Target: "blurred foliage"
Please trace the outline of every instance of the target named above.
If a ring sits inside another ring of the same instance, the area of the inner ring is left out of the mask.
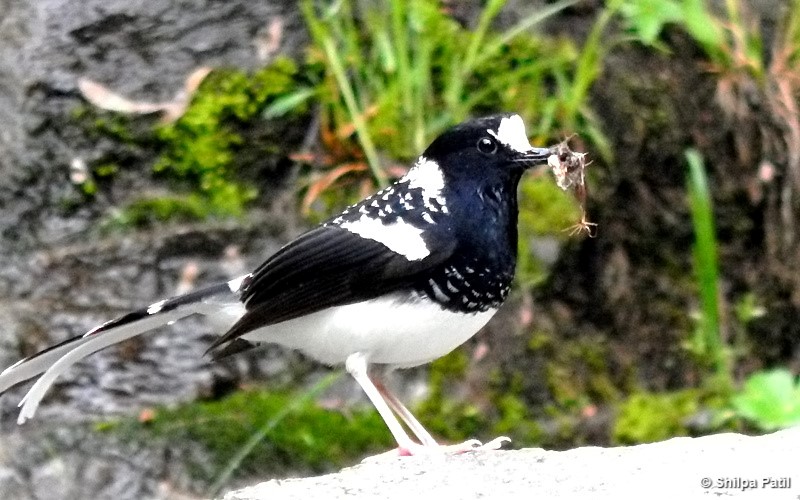
[[[731,399],[731,405],[736,415],[754,424],[761,431],[772,431],[783,428],[800,425],[800,380],[788,370],[783,368],[757,372],[748,377],[741,391]]]
[[[462,348],[430,363],[430,392],[425,400],[415,409],[424,425],[436,436],[452,443],[474,437],[509,436],[516,447],[539,446],[563,447],[575,442],[579,426],[587,412],[591,413],[596,410],[596,405],[614,403],[621,398],[620,382],[613,377],[605,339],[598,337],[559,341],[551,333],[539,332],[532,337],[529,347],[539,358],[546,360],[541,372],[513,367],[492,368],[487,385],[482,378],[479,382],[466,379],[473,362]],[[546,389],[552,394],[553,402],[542,408],[533,406],[526,391],[531,377],[544,377]],[[465,394],[464,387],[473,389]]]
[[[250,75],[238,71],[222,70],[214,71],[204,80],[186,112],[175,122],[157,127],[157,136],[165,145],[161,156],[154,165],[154,171],[185,182],[192,188],[192,194],[185,199],[185,207],[181,208],[176,197],[168,204],[162,204],[157,208],[174,207],[179,214],[197,216],[209,215],[220,216],[240,216],[247,203],[257,196],[256,188],[242,184],[237,175],[236,154],[241,148],[256,146],[252,144],[244,144],[239,128],[259,118],[266,107],[296,87],[297,67],[287,59],[279,59],[268,66]]]
[[[464,350],[458,349],[449,354],[432,362],[430,366],[430,394],[414,409],[421,421],[436,437],[448,442],[460,442],[476,437],[492,438],[503,435],[510,437],[515,444],[523,446],[539,443],[543,438],[543,433],[530,408],[519,395],[520,390],[519,386],[510,390],[506,390],[499,387],[501,379],[497,375],[487,392],[493,408],[491,413],[465,398],[455,398],[452,390],[463,383],[469,368],[470,360]]]
[[[496,409],[497,415],[490,428],[492,435],[509,437],[516,446],[532,446],[546,442],[548,437],[546,432],[540,424],[531,406],[518,394],[495,391],[492,403]]]
[[[612,376],[608,361],[608,349],[604,338],[588,337],[562,341],[559,346],[552,342],[538,349],[547,356],[546,374],[548,386],[558,411],[578,412],[590,404],[615,402],[619,397],[619,390]]]
[[[384,184],[388,177],[398,176],[394,161],[408,162],[416,157],[440,132],[468,117],[510,109],[523,116],[535,143],[560,139],[569,132],[584,136],[603,158],[609,159],[612,152],[588,103],[588,90],[600,72],[604,43],[602,35],[611,15],[601,15],[582,51],[570,40],[531,35],[531,27],[576,2],[559,1],[531,13],[503,32],[497,32],[491,27],[506,0],[489,0],[480,12],[473,31],[446,14],[440,3],[418,0],[385,0],[363,3],[347,0],[332,2],[305,0],[300,3],[313,40],[307,62],[321,72],[315,92],[322,107],[321,136],[327,152],[334,157],[329,170],[312,174],[309,191],[315,195],[305,205],[320,197],[325,213],[337,208],[317,185],[323,182],[326,189],[340,186],[369,170],[376,184]],[[364,161],[369,168],[339,168],[343,164],[353,166]],[[300,97],[308,95],[308,88],[300,88]],[[356,199],[365,191],[362,184]],[[385,165],[387,156],[391,167]]]
[[[538,177],[531,176],[521,183],[519,193],[520,212],[519,217],[519,242],[516,284],[524,289],[542,283],[548,276],[547,270],[540,260],[535,258],[531,246],[533,239],[548,235],[556,238],[559,244],[569,239],[569,233],[559,230],[568,228],[580,219],[580,208],[576,200],[566,195],[553,181],[548,172]]]
[[[213,213],[204,197],[199,194],[193,193],[185,195],[178,195],[168,194],[146,197],[132,202],[116,213],[110,221],[106,223],[104,227],[142,227],[170,221],[183,221],[202,220],[208,217]]]
[[[689,204],[691,212],[695,238],[695,243],[693,248],[694,270],[700,296],[701,312],[697,322],[696,331],[687,344],[688,349],[701,363],[710,367],[719,379],[729,387],[733,387],[733,375],[730,368],[730,355],[721,326],[720,311],[721,306],[718,285],[720,279],[717,252],[718,245],[715,228],[711,196],[703,160],[698,151],[691,149],[686,151],[686,159],[689,166],[688,181]]]
[[[720,12],[708,0],[648,0],[642,1],[622,0],[620,12],[628,28],[640,42],[666,50],[666,46],[659,41],[659,37],[665,26],[672,24],[682,27],[699,45],[713,64],[716,71],[723,73],[742,72],[763,83],[768,73],[765,42],[758,25],[749,14],[749,3],[741,0],[726,0]],[[783,21],[782,31],[774,55],[779,55],[781,44],[789,49],[789,53],[782,55],[796,62],[798,55],[794,49],[800,41],[800,1],[790,0],[786,6],[787,15]],[[792,66],[791,62],[783,60],[780,65]]]
[[[741,14],[741,2],[727,0],[723,14],[712,13],[708,2],[697,0],[615,0],[600,10],[582,42],[530,34],[530,27],[576,2],[554,2],[500,33],[492,28],[504,0],[487,0],[472,30],[464,27],[434,2],[418,0],[381,0],[374,2],[300,0],[312,40],[306,60],[299,68],[282,59],[254,74],[217,70],[205,81],[184,116],[174,124],[158,126],[154,138],[163,150],[154,168],[161,175],[182,185],[184,194],[142,199],[129,205],[119,220],[130,226],[156,221],[239,215],[258,193],[237,175],[236,155],[245,145],[240,130],[260,120],[268,122],[314,105],[320,109],[320,152],[299,160],[314,166],[308,175],[305,204],[329,213],[404,172],[396,163],[412,161],[439,132],[469,116],[505,110],[521,113],[537,145],[575,133],[584,147],[605,163],[613,160],[614,154],[590,105],[589,93],[612,46],[605,32],[619,14],[634,39],[649,47],[669,50],[659,37],[666,25],[680,25],[705,53],[726,95],[743,96],[743,74],[764,90],[781,75],[778,63],[794,69],[800,42],[800,9],[795,8],[785,22],[769,66],[760,33]],[[438,437],[455,442],[484,433],[511,435],[521,446],[576,438],[576,420],[595,405],[617,406],[611,439],[622,444],[649,442],[690,433],[689,419],[708,408],[722,406],[764,431],[798,423],[800,389],[790,371],[755,372],[736,394],[733,363],[744,342],[728,336],[723,328],[741,328],[764,311],[755,295],[744,293],[734,309],[737,320],[726,325],[711,193],[700,153],[688,150],[687,190],[695,238],[694,259],[700,316],[687,348],[710,373],[693,388],[656,394],[640,390],[626,397],[635,384],[614,377],[610,353],[602,337],[563,341],[540,328],[529,334],[527,353],[548,358],[541,372],[552,402],[544,408],[532,408],[520,379],[532,374],[520,371],[494,372],[479,404],[466,397],[453,397],[451,388],[463,385],[471,359],[460,349],[430,364],[430,394],[417,410],[421,420]],[[376,412],[357,412],[348,417],[303,402],[291,417],[270,420],[298,398],[292,394],[252,392],[157,412],[153,420],[124,426],[162,438],[179,436],[201,444],[217,458],[216,469],[236,463],[237,474],[247,474],[249,464],[266,462],[319,469],[340,465],[372,449],[391,446],[390,438]],[[521,183],[518,281],[524,287],[533,287],[547,279],[547,267],[533,257],[532,244],[537,237],[551,237],[560,245],[569,237],[561,231],[579,219],[579,207],[547,177],[528,177]],[[98,189],[90,180],[114,175],[119,166],[105,161],[81,187],[88,197]],[[112,119],[97,124],[97,128],[124,141],[136,140],[122,123]],[[539,422],[543,413],[549,419],[555,431]],[[665,121],[652,124],[654,129],[670,125]]]
[[[613,441],[619,444],[633,444],[654,442],[677,436],[689,436],[688,419],[700,409],[700,393],[692,388],[680,391],[657,394],[644,392],[634,394],[618,406],[618,412],[613,430]]]
[[[706,0],[654,0],[638,1],[622,0],[620,13],[628,30],[642,43],[663,50],[669,50],[659,39],[665,26],[674,25],[683,29],[704,52],[716,74],[718,103],[732,120],[735,144],[740,152],[757,145],[762,150],[742,155],[751,160],[780,158],[800,147],[796,132],[800,126],[798,112],[800,45],[800,2],[793,0],[778,6],[785,15],[776,17],[779,21],[768,42],[758,17],[752,14],[750,3],[737,0],[728,0],[716,7]],[[710,194],[702,158],[696,150],[688,150],[686,156],[689,166],[688,189],[696,242],[694,250],[695,272],[700,296],[701,310],[696,331],[687,346],[702,364],[712,367],[714,375],[702,381],[706,388],[725,398],[735,417],[750,421],[760,430],[772,430],[798,423],[797,414],[800,398],[793,375],[787,370],[758,371],[751,374],[740,391],[735,392],[734,368],[737,357],[747,354],[743,330],[752,320],[766,314],[752,293],[745,294],[733,307],[733,321],[721,315],[727,309],[718,286],[720,273],[717,257],[719,244],[715,234]],[[800,167],[795,155],[789,154],[784,167],[790,173]],[[755,141],[749,124],[759,122]],[[789,182],[786,187],[793,191],[796,187]],[[793,211],[791,207],[781,207],[783,211]],[[778,254],[783,250],[771,249]]]
[[[148,414],[146,418],[104,422],[97,429],[135,440],[167,440],[174,452],[186,456],[194,477],[216,490],[226,484],[230,478],[290,470],[326,471],[352,463],[365,454],[382,451],[392,446],[392,439],[379,415],[372,411],[354,410],[347,413],[320,408],[315,400],[318,390],[313,388],[304,392],[249,390],[242,390],[218,400],[191,402],[171,408],[162,408]],[[193,446],[200,446],[203,452],[200,456],[190,451]],[[214,485],[209,484],[212,478],[217,478]],[[211,496],[219,491],[210,491]]]
[[[723,28],[709,10],[709,3],[705,0],[623,0],[620,7],[620,12],[628,28],[637,38],[641,43],[666,50],[666,46],[659,41],[659,37],[664,27],[670,24],[678,24],[685,28],[690,35],[704,46],[709,54],[718,54],[723,38]]]
[[[228,69],[216,69],[207,76],[194,94],[185,112],[176,121],[153,123],[152,117],[138,117],[80,107],[73,112],[72,118],[82,124],[89,136],[113,140],[119,147],[120,158],[101,158],[76,185],[89,200],[98,194],[98,189],[135,160],[135,168],[140,168],[145,159],[142,150],[153,152],[156,156],[152,169],[155,176],[166,181],[169,189],[133,198],[118,210],[105,222],[104,227],[121,227],[142,226],[173,220],[202,220],[211,217],[237,217],[242,215],[248,204],[256,198],[258,191],[242,172],[260,169],[253,161],[263,163],[268,155],[288,155],[289,151],[280,151],[286,145],[276,142],[280,136],[261,126],[263,111],[278,102],[303,82],[296,64],[285,58],[279,58],[269,65],[252,73]],[[293,117],[306,111],[305,105],[300,103],[292,107]]]
[[[323,2],[303,0],[301,6],[314,43],[308,55],[310,64],[320,64],[323,72],[317,93],[323,105],[325,135],[345,139],[354,134],[376,181],[382,185],[388,178],[381,164],[376,145],[393,159],[412,160],[441,132],[471,115],[489,110],[514,109],[530,123],[553,120],[543,109],[557,105],[545,82],[569,73],[576,54],[569,44],[549,42],[529,35],[525,30],[575,2],[558,2],[525,18],[504,33],[497,33],[489,28],[506,1],[489,0],[480,14],[475,30],[465,29],[454,19],[446,15],[438,2],[418,0],[385,0],[363,3],[349,1]],[[550,122],[537,127],[550,133]]]
[[[320,72],[315,96],[321,104],[321,139],[330,156],[324,169],[311,173],[304,205],[309,209],[315,201],[317,209],[327,214],[355,201],[375,188],[356,183],[356,191],[339,189],[371,172],[372,180],[381,185],[398,172],[384,168],[385,160],[407,162],[414,159],[440,132],[468,117],[510,109],[523,116],[535,143],[562,139],[567,133],[583,135],[605,160],[611,157],[610,147],[588,104],[588,91],[599,74],[604,45],[603,34],[612,13],[600,15],[581,51],[569,40],[531,35],[531,27],[571,5],[572,1],[557,2],[520,19],[515,25],[499,33],[491,26],[506,1],[490,0],[483,8],[472,31],[447,15],[439,2],[415,0],[385,0],[363,3],[347,0],[332,2],[305,0],[300,3],[314,43],[309,49],[308,64]],[[567,198],[552,182],[528,177],[522,181],[520,208],[521,232],[519,257],[520,282],[524,287],[540,283],[547,275],[546,268],[530,251],[531,237],[550,234],[562,241],[569,236],[560,230],[572,226],[579,217],[576,202]],[[299,88],[293,102],[301,102],[310,95],[308,88]]]
[[[732,336],[723,330],[721,314],[722,301],[718,285],[720,278],[717,260],[718,244],[715,232],[711,199],[704,164],[699,152],[690,148],[685,155],[689,166],[688,183],[689,202],[695,234],[694,258],[696,279],[700,294],[701,310],[696,331],[687,344],[690,351],[704,365],[712,369],[714,375],[703,380],[706,389],[728,400],[733,415],[724,409],[717,412],[718,420],[733,416],[753,423],[759,430],[770,431],[800,424],[800,384],[788,369],[780,369],[753,372],[746,380],[742,389],[734,391],[735,383],[733,371],[735,356],[744,354],[741,338]],[[764,314],[764,310],[756,304],[756,298],[751,294],[746,294],[733,308],[736,324],[741,329],[754,319]]]
[[[455,442],[462,441],[474,436],[482,429],[487,429],[488,420],[477,407],[469,402],[453,398],[450,392],[454,385],[464,380],[469,364],[469,359],[465,351],[460,348],[434,361],[430,364],[430,373],[429,377],[430,391],[427,397],[415,410],[421,421],[432,434],[445,440]]]

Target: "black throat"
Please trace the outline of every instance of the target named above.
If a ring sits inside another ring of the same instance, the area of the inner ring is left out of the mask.
[[[457,247],[452,257],[415,284],[414,289],[447,310],[468,313],[483,312],[500,306],[506,298],[515,272],[518,240],[517,225],[518,216],[517,187],[522,173],[496,179],[492,182],[468,182],[454,183],[444,193],[454,223],[452,229],[458,241]]]

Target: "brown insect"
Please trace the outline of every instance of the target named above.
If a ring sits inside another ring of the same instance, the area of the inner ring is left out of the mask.
[[[597,223],[589,222],[586,217],[586,203],[587,191],[585,181],[585,169],[591,163],[586,161],[586,153],[580,153],[571,151],[566,140],[550,148],[551,155],[548,159],[548,164],[555,176],[557,185],[563,190],[574,189],[575,195],[581,206],[581,218],[579,222],[567,229],[573,235],[586,232],[589,237],[595,237]]]

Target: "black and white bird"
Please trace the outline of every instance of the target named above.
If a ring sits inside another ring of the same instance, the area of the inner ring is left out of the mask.
[[[19,382],[39,376],[20,403],[19,424],[30,419],[53,382],[74,364],[97,351],[191,315],[206,315],[221,335],[208,349],[214,357],[224,356],[263,343],[276,344],[300,351],[326,365],[344,365],[377,409],[396,440],[401,454],[413,454],[442,448],[405,407],[370,370],[372,364],[388,369],[420,366],[450,352],[481,330],[506,299],[515,271],[517,244],[517,186],[526,168],[547,163],[550,149],[531,147],[520,115],[504,114],[466,121],[436,138],[403,178],[289,242],[251,273],[230,281],[158,302],[105,323],[85,333],[22,360],[0,373],[0,394]],[[397,415],[417,438],[417,443],[406,433]],[[461,450],[480,445],[471,440]],[[486,446],[497,446],[498,439]]]

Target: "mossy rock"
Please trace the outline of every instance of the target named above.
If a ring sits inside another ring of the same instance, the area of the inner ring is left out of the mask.
[[[689,435],[688,419],[699,411],[701,394],[698,390],[690,389],[668,393],[651,393],[643,392],[631,395],[626,401],[619,405],[617,418],[613,431],[613,438],[616,443],[623,444],[633,444],[655,442],[678,436],[685,436]]]
[[[115,145],[89,165],[87,178],[77,186],[88,203],[101,191],[109,189],[118,173],[136,171],[140,177],[143,167],[152,171],[149,181],[137,183],[146,186],[144,195],[132,196],[128,194],[118,202],[122,206],[111,219],[111,226],[140,226],[172,220],[198,220],[241,216],[255,201],[281,189],[291,164],[288,156],[293,153],[305,134],[306,104],[302,101],[278,119],[267,119],[264,115],[266,108],[305,83],[303,76],[292,61],[281,57],[253,74],[233,69],[214,69],[204,80],[193,96],[184,114],[172,123],[159,122],[156,116],[134,116],[111,113],[84,106],[74,109],[72,116],[96,141]]]
[[[276,161],[288,156],[287,138],[299,135],[288,130],[298,126],[297,117],[304,110],[300,107],[294,117],[288,116],[278,124],[269,123],[261,117],[268,106],[295,89],[300,79],[296,65],[287,59],[279,59],[270,65],[252,74],[234,70],[216,70],[205,79],[184,115],[174,123],[159,126],[156,132],[159,139],[164,144],[163,151],[153,168],[156,173],[174,180],[183,181],[191,187],[192,195],[200,197],[204,201],[205,215],[218,216],[240,216],[246,206],[259,195],[259,187],[269,183],[268,177],[275,166]]]
[[[99,424],[97,430],[114,433],[125,439],[140,440],[164,440],[173,454],[187,460],[186,467],[198,481],[209,485],[231,464],[235,463],[234,478],[250,476],[266,477],[299,470],[313,472],[330,471],[354,462],[366,455],[391,449],[393,441],[380,416],[371,408],[345,412],[320,408],[313,398],[302,402],[303,394],[286,391],[247,390],[238,392],[218,400],[190,402],[176,407],[143,412],[138,420],[130,419]],[[255,444],[245,456],[238,456],[251,445]],[[294,404],[298,408],[286,412]]]
[[[460,348],[439,359],[435,360],[431,363],[429,376],[430,384],[430,394],[416,409],[416,413],[422,422],[435,436],[454,442],[474,437],[480,430],[485,429],[487,422],[486,418],[474,405],[467,401],[457,399],[453,397],[453,389],[464,380],[469,364],[469,359],[464,349]]]

